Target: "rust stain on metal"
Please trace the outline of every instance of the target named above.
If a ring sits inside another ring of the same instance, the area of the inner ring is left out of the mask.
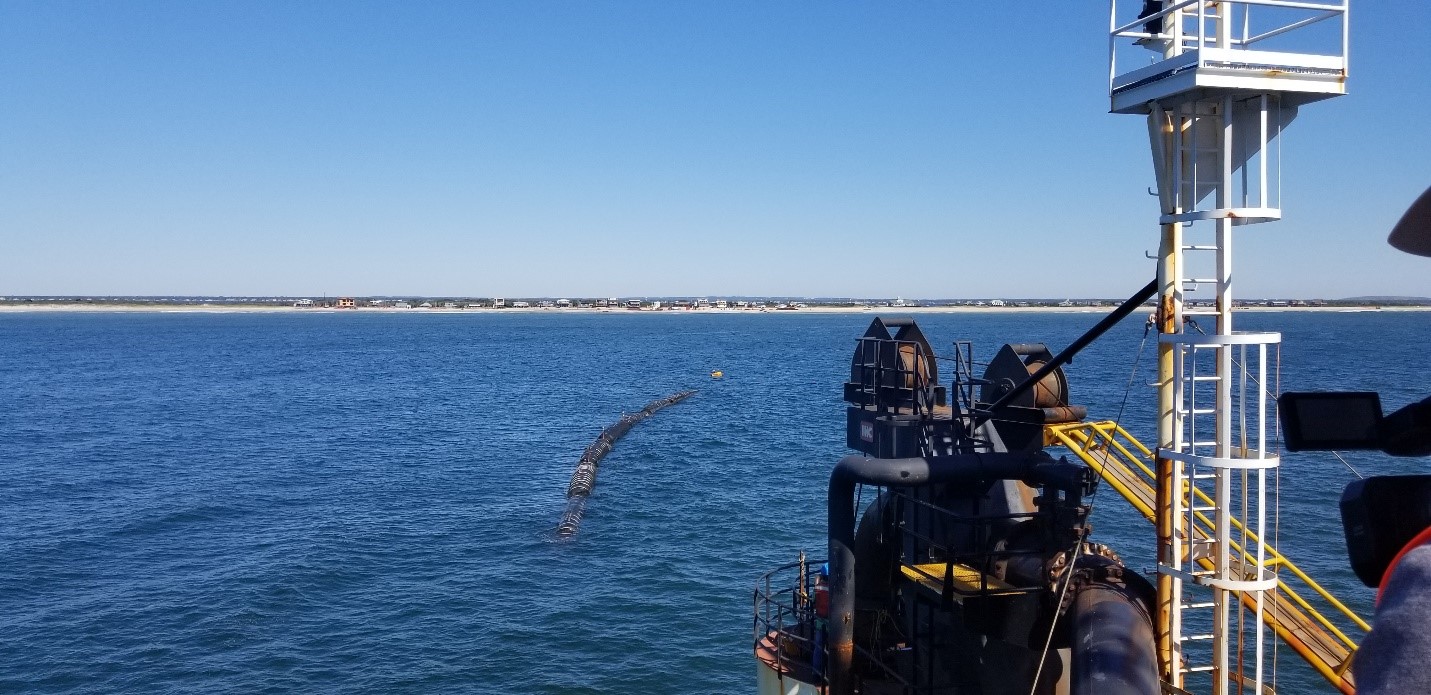
[[[1177,332],[1177,328],[1175,324],[1174,297],[1168,293],[1162,296],[1158,310],[1157,319],[1160,332],[1168,334]]]

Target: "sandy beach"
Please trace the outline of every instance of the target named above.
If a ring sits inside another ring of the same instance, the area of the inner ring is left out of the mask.
[[[1116,305],[1063,307],[1055,306],[1004,307],[976,306],[891,306],[869,307],[810,306],[794,310],[767,309],[645,309],[638,311],[621,308],[554,308],[550,307],[488,308],[394,308],[390,307],[326,308],[285,306],[188,303],[170,305],[154,304],[68,302],[0,303],[0,313],[162,313],[185,314],[197,313],[370,314],[392,314],[415,315],[446,314],[480,315],[552,313],[573,314],[655,315],[666,316],[712,314],[718,315],[881,314],[999,314],[1024,313],[1108,314]],[[1369,306],[1354,306],[1238,307],[1236,312],[1366,312],[1370,311],[1409,312],[1431,311],[1431,306]]]

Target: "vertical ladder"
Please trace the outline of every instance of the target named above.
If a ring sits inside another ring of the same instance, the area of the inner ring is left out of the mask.
[[[1189,677],[1210,678],[1210,693],[1233,692],[1232,683],[1255,684],[1259,689],[1263,681],[1262,658],[1268,637],[1262,629],[1264,593],[1277,585],[1267,541],[1268,511],[1275,511],[1275,499],[1268,499],[1267,488],[1274,483],[1279,458],[1268,450],[1267,426],[1275,391],[1278,334],[1262,333],[1207,334],[1166,334],[1160,339],[1174,349],[1174,436],[1172,446],[1160,454],[1173,462],[1171,512],[1176,519],[1170,552],[1158,571],[1175,578],[1170,637],[1180,687],[1187,688]],[[1239,604],[1250,603],[1251,619],[1233,624]]]
[[[1173,499],[1173,516],[1179,520],[1174,526],[1172,559],[1178,571],[1178,595],[1171,607],[1174,622],[1180,628],[1171,632],[1174,653],[1179,657],[1176,665],[1185,682],[1189,674],[1210,673],[1218,666],[1215,655],[1220,645],[1213,643],[1220,635],[1215,627],[1226,598],[1197,581],[1215,575],[1215,570],[1203,569],[1201,560],[1216,557],[1217,535],[1196,534],[1195,520],[1198,514],[1215,519],[1224,508],[1218,505],[1215,487],[1216,472],[1198,464],[1200,459],[1181,460],[1174,457],[1173,489],[1180,491]],[[1176,425],[1172,451],[1195,455],[1215,451],[1217,443],[1207,418],[1216,414],[1213,399],[1207,398],[1209,386],[1213,387],[1214,399],[1223,379],[1215,370],[1207,374],[1205,351],[1193,346],[1174,355],[1179,368],[1175,392],[1174,420]],[[1179,283],[1185,286],[1189,279],[1179,277]]]
[[[1281,212],[1268,206],[1267,144],[1271,125],[1278,122],[1274,102],[1265,94],[1248,99],[1224,93],[1221,97],[1183,102],[1166,111],[1155,105],[1152,116],[1165,156],[1160,186],[1170,195],[1163,222],[1172,227],[1171,291],[1171,321],[1164,320],[1160,341],[1171,353],[1164,382],[1171,391],[1171,436],[1164,438],[1160,455],[1168,461],[1171,527],[1158,570],[1169,579],[1168,640],[1171,684],[1188,690],[1191,683],[1206,683],[1205,691],[1220,695],[1234,692],[1233,683],[1263,685],[1262,653],[1267,639],[1262,627],[1263,593],[1277,584],[1265,561],[1268,470],[1275,472],[1279,458],[1267,451],[1268,375],[1276,373],[1277,334],[1244,334],[1233,331],[1232,250],[1233,226],[1276,219]],[[1255,537],[1252,563],[1231,551],[1234,505]],[[1238,612],[1239,592],[1251,598],[1254,615],[1250,631]],[[1201,317],[1211,319],[1208,333],[1189,331],[1185,323]],[[1238,151],[1260,153],[1261,160],[1235,156]],[[1210,522],[1209,533],[1197,533],[1198,520]],[[1187,236],[1202,236],[1190,244]]]

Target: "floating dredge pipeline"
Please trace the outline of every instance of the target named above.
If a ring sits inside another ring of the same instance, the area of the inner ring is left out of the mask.
[[[625,435],[636,424],[668,406],[678,403],[695,394],[695,390],[686,390],[651,402],[635,413],[625,415],[616,423],[607,428],[584,450],[567,490],[568,502],[556,534],[561,537],[568,537],[575,534],[582,518],[586,500],[594,486],[599,462],[610,452],[616,441]]]

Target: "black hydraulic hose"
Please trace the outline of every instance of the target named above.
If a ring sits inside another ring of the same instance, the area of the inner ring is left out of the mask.
[[[854,688],[852,673],[855,597],[855,562],[854,558],[855,510],[854,496],[856,484],[892,487],[910,487],[933,483],[954,483],[1001,479],[1011,479],[1050,485],[1062,490],[1084,494],[1091,480],[1085,467],[1074,464],[1057,462],[1043,452],[966,454],[931,458],[877,459],[858,456],[847,456],[836,465],[830,477],[827,502],[830,571],[829,652],[827,675],[831,695],[852,695]]]
[[[983,416],[977,419],[981,422],[987,420],[990,415],[1030,389],[1056,369],[1071,361],[1076,354],[1134,311],[1157,292],[1157,283],[1155,279],[1126,301],[1092,328],[1077,339],[1047,363],[987,407]]]
[[[599,463],[611,450],[616,442],[638,423],[664,408],[682,401],[695,394],[695,390],[686,390],[651,402],[635,413],[625,415],[616,423],[608,427],[584,450],[569,484],[567,493],[568,502],[556,532],[559,537],[570,537],[576,533],[583,515],[586,501],[594,487]]]

